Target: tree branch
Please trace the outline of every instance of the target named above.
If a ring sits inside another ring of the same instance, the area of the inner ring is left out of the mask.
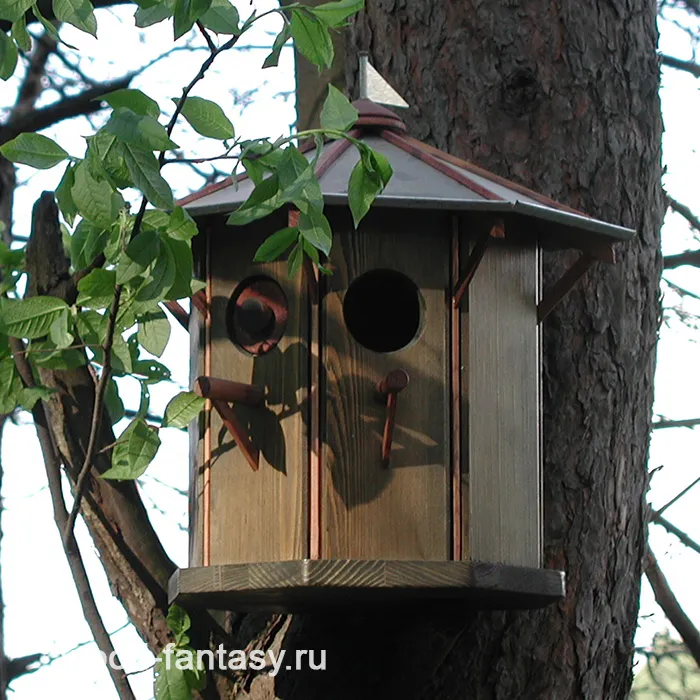
[[[675,69],[684,71],[689,73],[695,77],[700,77],[700,65],[691,61],[682,60],[680,59],[662,54],[661,59],[662,64]]]
[[[700,477],[699,477],[686,487],[669,501],[662,507],[657,510],[657,513],[660,515],[681,498],[685,495],[696,485],[700,482]]]
[[[700,267],[700,250],[690,250],[682,253],[663,257],[663,262],[664,270],[673,269],[686,265],[691,266]]]
[[[71,543],[63,542],[65,552],[85,618],[97,645],[106,658],[117,659],[113,645],[98,610],[84,565],[75,540],[71,538]],[[68,515],[63,496],[61,484],[60,462],[49,429],[47,419],[42,402],[38,401],[32,412],[43,456],[56,524],[60,532],[65,531]],[[15,364],[25,386],[31,388],[36,386],[31,369],[25,355],[22,341],[11,337],[10,342],[15,355]],[[118,664],[106,664],[120,698],[127,700],[136,700],[125,673],[117,668]]]
[[[101,374],[96,387],[94,407],[89,438],[84,460],[76,482],[75,489],[74,502],[63,533],[64,546],[68,547],[73,540],[73,531],[75,522],[80,511],[81,503],[87,484],[87,479],[91,469],[99,432],[103,401],[111,374],[112,349],[122,287],[117,285],[109,314],[105,340],[103,346],[103,352],[104,360]]]
[[[690,428],[700,425],[700,418],[693,419],[673,420],[664,419],[660,419],[652,423],[652,430],[659,430],[664,429],[685,427]]]
[[[666,194],[666,198],[669,206],[672,210],[685,218],[693,228],[700,232],[700,219],[692,211],[689,206],[683,204]]]
[[[0,145],[10,140],[19,134],[25,132],[33,132],[46,128],[63,120],[93,113],[103,108],[99,98],[113,91],[127,87],[132,79],[133,73],[124,77],[88,89],[75,96],[65,98],[46,107],[30,111],[10,120],[0,131]]]
[[[700,664],[700,634],[682,608],[670,587],[667,580],[660,569],[657,561],[652,551],[648,548],[645,560],[645,572],[654,593],[657,602],[680,635],[689,651],[699,666]]]
[[[670,533],[676,536],[684,545],[700,554],[700,544],[697,543],[681,530],[664,518],[657,511],[652,511],[652,516],[651,518],[653,522],[662,526]]]

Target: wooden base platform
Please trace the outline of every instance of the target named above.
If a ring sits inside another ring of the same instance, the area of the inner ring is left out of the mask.
[[[464,600],[474,607],[494,609],[521,609],[542,607],[560,600],[565,594],[564,573],[560,571],[466,561],[296,560],[292,561],[221,565],[182,569],[175,572],[169,583],[169,602],[189,607],[238,611],[304,612],[324,608],[373,604],[399,604],[417,600]]]

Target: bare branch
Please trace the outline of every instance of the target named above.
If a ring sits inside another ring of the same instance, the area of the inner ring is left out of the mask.
[[[63,120],[74,117],[93,113],[103,108],[99,98],[113,91],[127,87],[132,79],[133,75],[128,76],[90,88],[74,96],[65,98],[46,107],[34,110],[10,120],[0,131],[0,144],[7,142],[20,133],[37,131],[46,128]]]
[[[658,512],[652,511],[652,520],[653,522],[662,526],[670,533],[676,536],[684,545],[700,554],[700,544],[697,543],[685,533],[660,515]]]
[[[64,543],[64,549],[74,581],[83,612],[98,647],[107,658],[117,658],[110,636],[105,627],[96,604],[85,568],[75,540],[71,538],[68,544]],[[65,531],[68,518],[68,514],[63,497],[61,484],[60,461],[51,437],[43,405],[40,400],[35,406],[32,412],[36,429],[43,455],[56,524],[60,532]],[[11,338],[10,342],[15,353],[15,364],[25,386],[32,388],[36,386],[31,369],[25,355],[22,340]],[[118,670],[118,664],[106,664],[120,698],[127,700],[136,700],[123,670]]]
[[[662,507],[657,510],[657,514],[661,515],[661,514],[685,495],[696,485],[700,482],[700,477],[699,477],[686,487]]]
[[[657,602],[680,635],[696,662],[700,666],[700,634],[680,605],[658,565],[657,561],[652,551],[648,549],[645,559],[645,572],[653,591]]]
[[[685,218],[691,226],[693,228],[700,232],[700,218],[697,217],[687,205],[683,204],[666,194],[666,198],[669,206],[672,210]]]
[[[652,430],[656,430],[685,427],[690,428],[700,425],[700,418],[679,420],[670,420],[662,418],[652,423]]]
[[[663,257],[663,261],[665,270],[677,268],[684,265],[700,267],[700,250],[690,250],[682,253]]]
[[[682,60],[680,59],[662,54],[661,59],[662,64],[672,68],[684,71],[689,73],[695,77],[700,77],[700,65],[691,61]]]
[[[102,369],[95,393],[95,401],[88,444],[83,464],[76,482],[74,502],[63,534],[64,544],[67,548],[73,539],[73,530],[75,522],[80,511],[81,502],[87,486],[87,479],[89,475],[97,442],[104,397],[111,374],[111,367],[112,349],[122,287],[117,285],[110,309],[107,328],[103,349],[104,360]]]

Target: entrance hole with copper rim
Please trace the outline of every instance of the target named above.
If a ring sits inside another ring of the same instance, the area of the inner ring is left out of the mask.
[[[228,335],[232,342],[243,351],[254,356],[262,356],[275,348],[285,333],[289,312],[287,298],[279,284],[270,277],[256,276],[244,280],[237,286],[228,303],[226,314],[226,323]]]

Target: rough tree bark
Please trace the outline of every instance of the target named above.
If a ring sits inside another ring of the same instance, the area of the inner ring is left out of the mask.
[[[644,501],[656,334],[659,316],[659,229],[661,223],[659,73],[656,47],[655,4],[648,0],[581,3],[570,0],[514,2],[374,0],[353,24],[347,58],[349,94],[356,94],[357,50],[368,50],[374,64],[412,106],[405,118],[413,135],[592,214],[638,229],[638,239],[621,250],[617,266],[597,266],[547,320],[544,330],[545,565],[567,571],[567,600],[540,612],[478,613],[457,605],[447,609],[412,609],[384,615],[300,616],[291,619],[279,644],[284,648],[328,649],[327,672],[282,672],[274,681],[261,676],[252,683],[251,697],[311,700],[315,698],[402,697],[493,699],[532,698],[624,698],[628,695],[646,529]],[[572,258],[566,254],[546,254],[544,261],[545,284],[560,275]]]

